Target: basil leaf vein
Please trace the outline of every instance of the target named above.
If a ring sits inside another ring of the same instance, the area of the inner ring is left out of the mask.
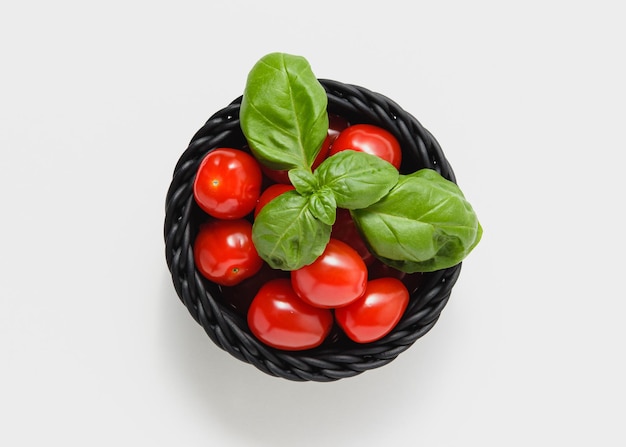
[[[434,170],[424,169],[411,174],[401,176],[395,187],[380,201],[364,209],[352,211],[353,218],[373,253],[383,261],[401,270],[409,272],[438,270],[456,265],[464,259],[478,243],[482,236],[482,228],[473,209],[456,184],[445,179]]]
[[[326,159],[314,172],[320,186],[328,188],[333,192],[338,207],[350,209],[357,209],[364,208],[378,201],[387,194],[392,187],[397,183],[399,176],[397,169],[385,160],[373,155],[351,150],[344,150]]]
[[[294,168],[310,169],[313,162],[319,151],[328,131],[327,95],[323,87],[315,76],[307,60],[303,57],[282,53],[270,53],[256,63],[248,74],[240,109],[240,124],[252,152],[259,161],[271,169],[286,170]]]
[[[257,216],[253,224],[252,239],[258,253],[272,268],[291,271],[296,270],[311,263],[321,255],[330,239],[331,226],[316,218],[310,209],[309,198],[301,195],[296,191],[287,191],[266,204]]]

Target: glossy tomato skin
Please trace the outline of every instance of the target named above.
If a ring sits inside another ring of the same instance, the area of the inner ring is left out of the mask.
[[[346,150],[354,150],[375,155],[389,162],[399,170],[402,159],[402,154],[400,144],[393,134],[382,128],[377,126],[366,124],[356,124],[347,128],[340,133],[332,144],[328,157],[332,156],[341,151]]]
[[[201,162],[193,185],[194,197],[200,208],[210,215],[220,219],[240,219],[247,215],[254,210],[261,191],[263,177],[259,163],[249,154],[241,150],[230,148],[217,148],[208,153]]]
[[[269,185],[261,194],[257,202],[254,212],[254,217],[256,218],[258,214],[265,205],[278,196],[285,192],[296,189],[293,185],[289,184],[279,183],[274,183],[276,184]]]
[[[342,241],[331,238],[323,253],[313,263],[291,272],[291,279],[293,287],[300,298],[311,305],[322,308],[335,308],[347,305],[358,298],[364,293],[367,282],[367,267],[357,251]]]
[[[322,344],[330,332],[334,321],[331,310],[313,307],[301,300],[296,294],[289,279],[274,279],[264,284],[253,299],[249,309],[247,319],[250,330],[256,337],[264,343],[275,348],[289,351],[311,349]]]
[[[263,262],[257,252],[252,240],[252,224],[243,218],[234,220],[213,220],[201,226],[194,242],[194,261],[199,272],[208,279],[223,286],[233,286],[254,275],[261,269]]]
[[[400,279],[393,278],[380,278],[368,282],[366,290],[363,296],[347,306],[335,310],[335,320],[350,339],[358,343],[369,343],[380,339],[387,335],[398,324],[408,305],[409,299],[408,291]]]

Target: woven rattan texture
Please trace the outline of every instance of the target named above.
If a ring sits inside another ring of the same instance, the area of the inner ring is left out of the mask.
[[[220,300],[220,287],[202,277],[195,268],[193,258],[193,241],[199,224],[205,217],[193,199],[192,186],[196,171],[203,157],[210,151],[218,147],[243,147],[246,141],[240,129],[239,116],[241,96],[226,107],[214,114],[194,136],[175,167],[172,180],[167,194],[164,229],[166,260],[177,295],[193,317],[203,328],[215,344],[239,360],[249,363],[267,374],[295,381],[313,381],[326,382],[354,376],[366,371],[386,365],[407,349],[434,326],[447,302],[461,269],[461,264],[445,270],[425,274],[422,282],[415,290],[411,290],[411,301],[401,321],[389,335],[379,341],[361,345],[352,342],[338,334],[335,341],[313,350],[294,352],[277,350],[264,345],[251,334],[243,317]],[[456,181],[452,170],[435,138],[412,116],[387,97],[361,87],[322,79],[329,100],[328,112],[347,118],[352,123],[368,123],[380,126],[392,132],[400,141],[403,152],[402,172],[409,172],[425,167],[434,169],[450,180]]]

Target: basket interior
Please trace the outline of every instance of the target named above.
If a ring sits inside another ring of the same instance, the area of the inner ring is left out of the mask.
[[[214,343],[240,360],[251,364],[268,374],[296,381],[332,381],[357,375],[365,371],[383,366],[393,360],[433,327],[446,304],[460,272],[461,264],[444,270],[423,274],[410,291],[411,299],[404,316],[391,333],[381,340],[366,344],[354,343],[336,329],[320,347],[305,351],[282,351],[267,346],[255,338],[248,329],[245,317],[224,299],[224,292],[220,286],[202,277],[196,269],[193,260],[193,242],[199,226],[207,217],[193,199],[192,184],[200,162],[209,151],[218,147],[245,148],[246,141],[239,124],[239,109],[242,97],[239,97],[226,107],[214,114],[192,138],[189,145],[178,161],[167,193],[164,232],[167,263],[177,294],[192,316],[205,330]],[[387,97],[360,87],[324,79],[320,80],[328,95],[328,112],[346,118],[351,124],[366,123],[382,127],[394,134],[401,144],[404,158],[399,171],[406,173],[422,168],[433,168],[450,181],[456,181],[453,171],[434,137],[412,116]]]

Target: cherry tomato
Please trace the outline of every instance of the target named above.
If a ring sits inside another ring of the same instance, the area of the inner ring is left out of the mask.
[[[331,232],[331,237],[342,241],[355,249],[368,267],[375,261],[375,257],[369,250],[366,244],[358,231],[356,226],[350,214],[349,210],[341,208],[337,208],[336,219]]]
[[[202,275],[218,284],[226,286],[232,286],[253,275],[261,269],[263,262],[257,252],[252,240],[252,224],[243,218],[235,220],[213,220],[201,226],[194,242],[194,258],[196,266]]]
[[[363,296],[347,306],[335,309],[335,319],[339,325],[350,339],[358,343],[369,343],[380,339],[392,331],[400,320],[408,305],[409,299],[409,294],[403,283],[395,278],[380,278],[368,282],[366,290]]]
[[[367,267],[357,251],[345,243],[336,239],[331,238],[323,253],[313,263],[291,272],[291,279],[294,289],[300,298],[314,306],[324,308],[334,308],[344,306],[359,298],[364,293],[367,281]]]
[[[330,149],[328,156],[332,156],[341,151],[346,150],[355,150],[375,155],[391,163],[396,169],[400,168],[402,157],[401,147],[395,136],[386,130],[377,126],[366,124],[355,124],[342,131],[333,143]]]
[[[249,154],[238,149],[226,148],[218,148],[208,153],[200,164],[193,186],[195,200],[202,209],[211,216],[222,219],[239,219],[252,212],[255,207],[261,191],[262,173],[258,162]]]
[[[284,350],[302,350],[309,349],[319,346],[329,334],[333,324],[333,316],[331,311],[327,309],[316,308],[302,301],[296,294],[289,279],[274,279],[264,284],[253,299],[248,312],[247,320],[251,331],[258,339],[270,346]]]
[[[329,126],[328,133],[317,156],[312,165],[312,170],[314,170],[328,157],[330,147],[342,130],[346,129],[349,125],[348,121],[341,117],[333,114],[329,114]],[[263,173],[272,180],[278,183],[289,184],[291,183],[288,176],[288,171],[284,170],[272,170],[264,166],[261,166]]]
[[[268,203],[275,198],[285,192],[295,189],[293,185],[280,183],[276,183],[269,186],[261,193],[254,211],[254,217],[256,218],[261,209]]]

